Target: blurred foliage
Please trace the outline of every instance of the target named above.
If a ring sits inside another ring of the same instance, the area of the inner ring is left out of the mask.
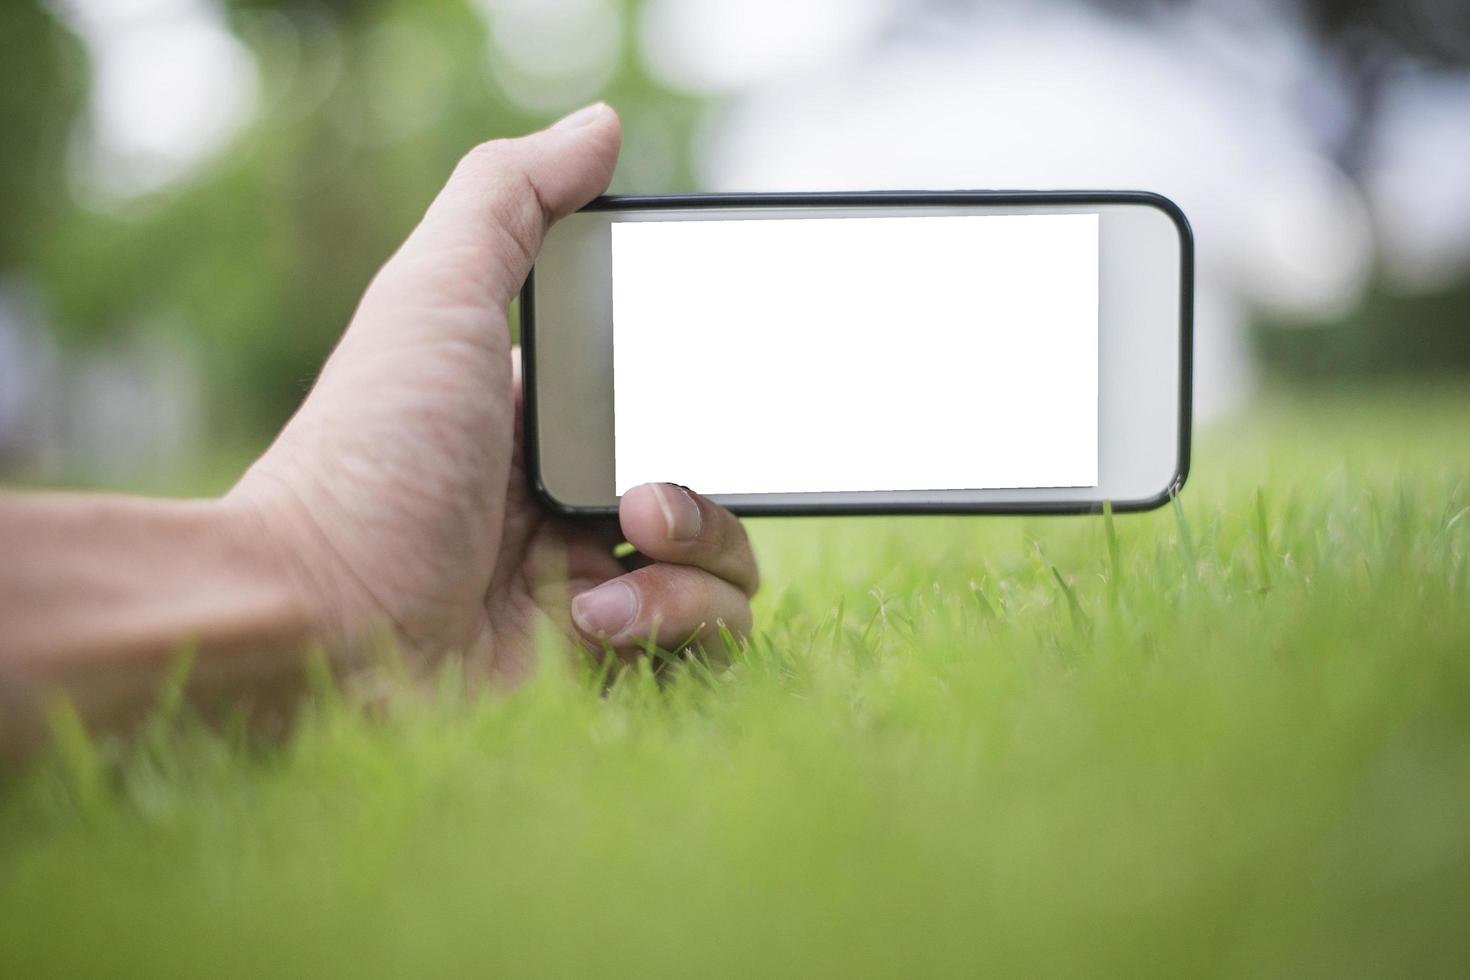
[[[30,3],[12,3],[0,7],[0,38],[4,38],[0,58],[0,129],[5,143],[0,162],[0,276],[28,261],[43,230],[67,204],[64,167],[59,165],[65,155],[71,123],[83,101],[87,83],[85,55],[75,38],[42,9]]]
[[[532,115],[509,100],[494,80],[485,19],[466,2],[239,0],[229,5],[230,26],[258,59],[260,99],[253,121],[222,156],[182,181],[122,208],[91,208],[67,195],[67,135],[79,118],[88,77],[82,49],[55,17],[30,3],[4,6],[0,97],[8,148],[0,156],[0,276],[19,268],[42,288],[49,323],[63,344],[94,341],[160,325],[187,332],[217,416],[206,430],[249,436],[270,430],[291,413],[350,315],[365,283],[406,234],[460,156],[481,140],[535,129],[557,114]],[[674,153],[669,183],[688,186],[687,142],[698,104],[652,82],[631,52],[632,4],[624,3],[621,55],[599,96],[619,106],[628,130],[623,170],[643,152]]]
[[[51,8],[37,1],[0,4],[0,270],[0,284],[19,281],[43,303],[39,314],[60,344],[75,347],[166,330],[199,367],[211,417],[199,428],[215,438],[254,440],[273,430],[296,406],[375,269],[396,247],[461,154],[482,139],[530,130],[558,113],[528,111],[505,91],[491,22],[467,0],[228,0],[229,25],[257,59],[260,87],[254,120],[219,157],[155,194],[120,205],[97,206],[70,181],[73,136],[83,129],[90,68],[83,46]],[[1400,300],[1381,290],[1341,323],[1305,331],[1259,330],[1257,348],[1273,363],[1294,374],[1372,373],[1385,368],[1470,368],[1470,285],[1437,296]],[[1460,6],[1431,0],[1320,2],[1301,8],[1342,70],[1355,78],[1361,120],[1335,155],[1350,175],[1371,125],[1384,65],[1397,56],[1462,66],[1470,57],[1470,32]],[[625,144],[615,191],[688,190],[695,187],[688,152],[701,103],[664,87],[647,73],[635,49],[642,0],[622,0],[616,62],[599,95],[617,105],[625,120]],[[1154,2],[1099,1],[1120,16],[1146,16]]]
[[[1470,372],[1470,279],[1437,292],[1406,294],[1377,283],[1355,309],[1336,320],[1319,324],[1289,323],[1262,317],[1254,324],[1251,337],[1255,351],[1272,372],[1286,379],[1321,380],[1412,374],[1428,375]]]

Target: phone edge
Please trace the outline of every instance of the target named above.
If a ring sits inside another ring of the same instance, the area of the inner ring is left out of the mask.
[[[1114,513],[1144,512],[1162,507],[1182,491],[1190,472],[1192,447],[1194,314],[1194,233],[1185,213],[1171,198],[1149,191],[946,190],[940,191],[794,192],[651,195],[601,195],[577,210],[594,211],[735,207],[827,206],[831,207],[916,204],[957,205],[982,202],[1024,205],[1053,203],[1098,204],[1134,203],[1158,209],[1173,221],[1180,240],[1179,435],[1175,473],[1159,494],[1136,500],[1110,502]],[[1103,512],[1103,502],[1041,501],[995,505],[942,502],[878,504],[726,504],[734,514],[751,517],[979,515],[1094,514]],[[562,516],[576,518],[616,516],[617,506],[589,507],[566,504],[554,497],[541,478],[534,363],[534,265],[520,290],[519,325],[522,372],[522,456],[529,490],[540,503]]]

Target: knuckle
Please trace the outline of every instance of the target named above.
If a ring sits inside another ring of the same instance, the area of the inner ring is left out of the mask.
[[[733,571],[732,578],[748,596],[753,596],[759,588],[760,578],[758,567],[746,528],[741,520],[728,510],[720,508],[721,515],[719,541],[714,547],[726,559]]]
[[[722,509],[725,518],[722,522],[723,528],[722,534],[726,546],[748,549],[749,543],[747,532],[744,523],[730,511]]]
[[[697,587],[695,592],[697,617],[702,620],[711,618],[718,613],[718,599],[713,578],[708,573],[697,576]]]
[[[653,581],[653,589],[659,597],[659,604],[666,618],[670,620],[702,617],[714,599],[709,574],[692,567],[676,565],[654,565],[647,569]]]
[[[539,250],[544,228],[544,219],[534,191],[526,189],[531,186],[531,181],[524,173],[517,171],[502,177],[489,198],[488,206],[493,226],[501,232],[515,249],[522,263],[529,267]]]
[[[681,593],[678,567],[654,563],[631,574],[639,583],[640,591],[644,597],[644,609],[650,611],[661,611],[666,614],[669,607],[675,603]]]
[[[749,564],[748,571],[745,578],[744,586],[744,590],[748,598],[753,597],[758,593],[762,583],[761,576],[757,563],[752,559]]]
[[[738,546],[741,532],[738,520],[728,509],[704,500],[702,506],[705,519],[701,528],[700,541],[710,554],[728,553],[733,546]]]
[[[510,140],[498,139],[478,144],[465,154],[456,169],[475,186],[483,188],[482,201],[490,224],[514,248],[522,262],[528,264],[533,261],[550,216],[537,185],[525,168]]]
[[[471,148],[460,161],[459,168],[477,172],[488,171],[493,172],[505,166],[509,155],[509,146],[504,138],[482,142]]]
[[[685,567],[671,567],[669,576],[672,605],[691,618],[702,618],[712,603],[713,599],[709,574],[693,568]]]

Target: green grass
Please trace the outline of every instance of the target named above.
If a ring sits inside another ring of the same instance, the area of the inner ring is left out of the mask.
[[[1470,391],[1404,389],[1275,402],[1199,442],[1197,471],[1178,508],[1118,518],[782,521],[754,525],[766,576],[757,641],[723,669],[677,668],[667,682],[630,670],[601,698],[589,682],[551,668],[513,697],[403,696],[377,721],[321,693],[288,743],[271,747],[203,729],[169,704],[140,741],[95,743],[66,727],[54,754],[6,777],[0,792],[0,976],[729,976],[1034,974],[1353,976],[1463,974],[1470,949]]]

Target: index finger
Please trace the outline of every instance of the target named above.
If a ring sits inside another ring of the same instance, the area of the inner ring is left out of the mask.
[[[619,518],[624,537],[641,553],[654,561],[693,566],[709,572],[737,586],[748,596],[753,595],[759,587],[759,572],[745,529],[734,514],[704,497],[673,484],[651,483],[634,487],[622,495],[619,507]]]

